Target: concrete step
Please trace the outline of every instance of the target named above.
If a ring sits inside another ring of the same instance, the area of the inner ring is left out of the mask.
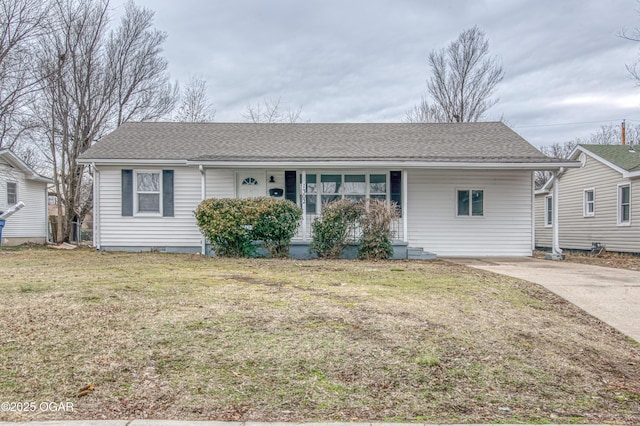
[[[407,258],[411,260],[433,260],[437,259],[437,255],[433,253],[425,251],[422,247],[407,247]]]

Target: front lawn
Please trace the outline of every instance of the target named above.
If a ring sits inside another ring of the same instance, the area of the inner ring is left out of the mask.
[[[0,420],[109,419],[148,418],[277,421],[347,421],[547,423],[635,423],[640,416],[640,345],[536,285],[443,262],[385,262],[210,259],[194,255],[99,253],[90,250],[0,249],[0,402],[35,402],[36,410],[19,413],[2,409]],[[71,403],[74,411],[40,410],[42,402]]]

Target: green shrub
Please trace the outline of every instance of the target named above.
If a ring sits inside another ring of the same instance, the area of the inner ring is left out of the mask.
[[[354,242],[354,236],[357,229],[359,219],[363,211],[361,203],[353,200],[346,199],[342,199],[326,204],[322,210],[322,216],[315,219],[312,224],[312,236],[311,249],[317,253],[318,257],[325,258],[338,258],[345,247]]]
[[[255,255],[256,248],[254,242],[260,240],[273,257],[283,257],[288,255],[289,246],[301,219],[301,209],[292,202],[268,197],[246,199],[209,199],[202,202],[195,211],[195,216],[202,233],[211,244],[217,255],[229,257],[250,257]]]
[[[360,225],[362,234],[358,251],[359,259],[378,260],[388,259],[393,254],[391,225],[399,216],[395,205],[389,206],[385,201],[375,199],[365,200],[364,212],[360,220]]]
[[[272,257],[287,257],[289,253],[290,243],[299,225],[302,215],[302,210],[294,203],[288,200],[270,198],[268,197],[264,197],[247,200],[254,210],[252,220],[252,233],[253,239],[261,241]]]
[[[218,256],[233,257],[249,257],[255,254],[255,248],[252,243],[251,226],[251,218],[245,200],[239,199],[219,199],[213,198],[202,201],[195,211],[195,216],[200,229]]]

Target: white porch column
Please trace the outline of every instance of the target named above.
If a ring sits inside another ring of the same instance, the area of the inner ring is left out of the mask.
[[[402,198],[403,228],[403,242],[408,242],[408,178],[406,169],[401,171],[402,181]]]
[[[306,198],[306,170],[303,170],[301,174],[300,193],[300,200],[302,211],[302,237],[305,241],[307,238],[307,221]]]
[[[206,197],[206,172],[203,166],[201,165],[200,164],[199,169],[201,176],[201,201],[204,201]],[[206,239],[203,234],[201,238],[201,255],[206,255]]]

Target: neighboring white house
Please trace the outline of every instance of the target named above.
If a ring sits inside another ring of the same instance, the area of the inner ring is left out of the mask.
[[[28,166],[18,157],[8,149],[0,149],[0,211],[4,211],[21,201],[25,204],[23,208],[8,218],[2,232],[2,238],[1,245],[5,246],[22,244],[29,242],[42,244],[46,242],[48,233],[47,200],[47,186],[52,180],[39,175]]]
[[[559,246],[564,249],[590,250],[594,243],[598,243],[610,251],[640,253],[640,148],[628,145],[585,145],[577,145],[569,159],[580,161],[581,167],[566,170],[560,173],[556,181],[550,181],[540,190],[536,192],[536,246],[547,248],[551,246],[553,219],[552,211],[553,199],[552,191],[557,185],[558,199],[558,218]]]
[[[145,250],[203,252],[205,243],[192,213],[203,199],[214,197],[247,197],[271,195],[288,199],[303,207],[303,221],[296,240],[300,245],[310,240],[312,219],[322,214],[322,205],[338,198],[378,198],[397,203],[403,215],[396,225],[396,239],[398,243],[442,256],[530,256],[533,248],[533,171],[538,170],[558,170],[574,163],[547,157],[502,123],[341,124],[164,123],[126,123],[97,143],[81,156],[80,162],[92,165],[94,180],[94,243],[99,249],[136,251]]]

